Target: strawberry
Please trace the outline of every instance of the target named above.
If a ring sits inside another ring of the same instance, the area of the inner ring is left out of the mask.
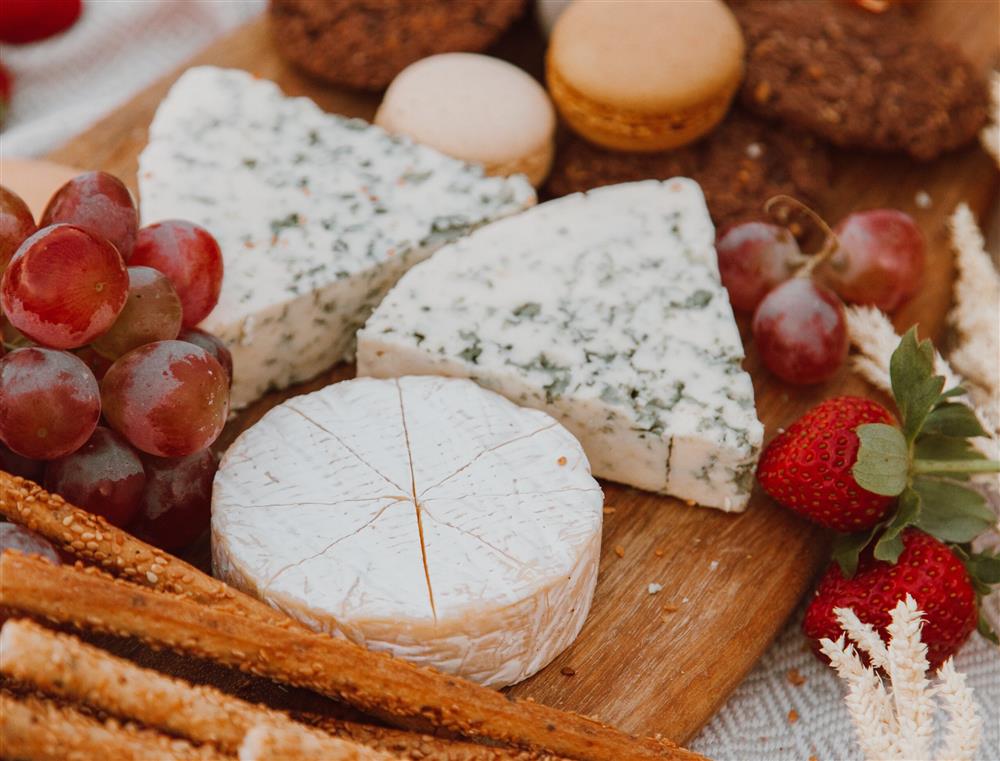
[[[856,430],[860,425],[874,423],[895,424],[891,413],[878,403],[858,397],[844,396],[824,401],[771,441],[761,456],[757,476],[763,490],[778,503],[825,527],[848,532],[869,529],[881,521],[896,502],[894,497],[874,493],[859,487],[852,474],[860,444]]]
[[[895,564],[875,559],[870,550],[862,554],[857,572],[852,578],[846,578],[837,564],[832,564],[825,573],[805,615],[803,630],[817,648],[820,638],[836,640],[843,632],[834,612],[836,608],[851,608],[861,621],[871,625],[887,640],[886,628],[890,622],[890,611],[910,593],[926,616],[921,638],[928,648],[928,662],[935,670],[966,641],[977,624],[977,595],[973,580],[955,551],[937,539],[917,529],[908,529],[901,534],[903,549]]]
[[[0,4],[0,41],[8,43],[21,44],[39,41],[64,31],[74,24],[81,14],[82,6],[81,0],[3,0]]]

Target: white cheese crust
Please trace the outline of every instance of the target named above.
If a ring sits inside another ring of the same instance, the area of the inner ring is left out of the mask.
[[[534,191],[523,177],[486,178],[479,167],[465,164],[358,120],[324,113],[308,98],[286,98],[275,84],[238,70],[200,67],[187,70],[162,102],[150,128],[149,143],[140,157],[139,183],[143,224],[176,217],[205,226],[217,239],[224,254],[225,272],[220,302],[201,326],[223,339],[232,352],[234,364],[233,408],[243,407],[266,392],[310,378],[353,353],[355,333],[382,296],[407,268],[479,225],[533,205]]]
[[[714,230],[699,186],[689,179],[621,184],[559,199],[485,227],[410,271],[389,293],[358,335],[358,374],[380,377],[422,374],[468,377],[522,405],[547,410],[580,439],[596,475],[728,511],[746,508],[764,430],[756,417],[751,379],[742,368],[743,348],[726,292],[720,281],[714,245]]]
[[[548,414],[520,407],[466,380],[414,376],[397,380],[356,379],[279,404],[236,441],[224,457],[215,482],[212,515],[213,566],[217,576],[289,613],[313,628],[346,637],[362,645],[496,687],[515,683],[538,671],[575,639],[588,613],[596,581],[601,537],[603,496],[578,441]]]

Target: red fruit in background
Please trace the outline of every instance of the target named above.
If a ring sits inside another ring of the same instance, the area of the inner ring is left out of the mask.
[[[232,385],[233,363],[231,352],[219,338],[212,334],[196,328],[183,329],[178,336],[177,340],[189,342],[201,347],[214,356],[227,374],[230,389]]]
[[[18,476],[37,482],[41,481],[45,463],[42,461],[29,459],[18,454],[0,443],[0,469],[13,475]]]
[[[180,220],[168,220],[143,228],[139,231],[131,264],[149,266],[162,272],[171,280],[180,298],[183,309],[183,327],[194,327],[209,314],[218,302],[223,276],[223,260],[219,246],[210,233],[200,226]]]
[[[15,44],[21,44],[39,41],[59,33],[71,27],[80,16],[82,9],[82,0],[3,0],[0,4],[0,41]]]
[[[99,387],[90,370],[80,359],[69,353],[38,347],[16,349],[0,359],[0,439],[16,453],[31,459],[53,459],[73,452],[85,443],[96,427],[101,411]]]
[[[194,344],[175,340],[168,340],[143,345],[119,358],[105,374],[100,386],[104,415],[111,426],[142,452],[162,457],[183,457],[201,450],[213,443],[224,426],[229,406],[228,378],[217,360],[208,352]]]
[[[102,516],[112,524],[124,527],[134,518],[146,480],[144,469],[138,455],[120,435],[105,427],[99,425],[85,444],[78,450],[66,456],[49,462],[45,470],[45,488],[60,495],[69,502],[90,512]]]
[[[159,271],[148,267],[128,266],[129,288],[126,304],[110,329],[93,341],[92,346],[95,351],[111,359],[115,359],[132,350],[148,343],[176,339],[181,328],[182,310],[179,298],[169,279]]]
[[[194,541],[208,528],[210,521],[212,487],[218,464],[215,454],[206,449],[183,458],[167,459],[148,456],[143,457],[147,480],[136,519],[129,528],[132,533],[150,543],[169,551],[180,549]]]
[[[964,565],[948,546],[917,529],[907,529],[902,535],[904,549],[895,564],[875,560],[869,551],[862,554],[854,578],[846,579],[836,562],[827,569],[806,612],[803,627],[805,633],[817,645],[820,638],[836,639],[843,633],[834,613],[835,608],[851,608],[860,620],[876,628],[884,640],[888,641],[886,629],[891,620],[891,610],[909,593],[926,616],[921,638],[928,648],[928,660],[932,668],[937,668],[965,642],[976,627],[978,614],[975,590]]]
[[[27,337],[45,346],[66,349],[83,346],[109,329],[123,308],[128,294],[128,276],[124,262],[114,246],[80,227],[66,223],[43,228],[26,240],[12,258],[0,282],[0,303],[10,323]]]
[[[860,444],[856,430],[860,425],[872,423],[896,424],[893,416],[881,404],[859,397],[842,396],[826,400],[814,408],[771,441],[763,451],[758,465],[757,478],[765,492],[781,505],[825,527],[846,532],[855,532],[871,528],[886,516],[896,499],[872,493],[859,486],[852,475]]]
[[[0,275],[2,275],[10,260],[21,244],[37,230],[32,213],[26,203],[17,194],[0,184]],[[0,91],[0,100],[4,97]]]
[[[130,259],[135,243],[138,226],[138,213],[129,190],[117,177],[102,171],[92,171],[77,176],[65,183],[50,199],[38,224],[42,227],[61,222],[76,225],[111,243],[126,262]]]
[[[746,222],[729,227],[716,243],[721,279],[729,294],[731,304],[735,310],[752,313],[770,290],[793,275],[795,265],[801,262],[803,258],[797,241],[787,228],[760,222]]]
[[[921,230],[909,215],[895,209],[875,209],[850,214],[839,223],[835,231],[838,239],[838,245],[831,257],[817,271],[817,276],[848,302],[876,306],[883,311],[891,312],[918,291],[925,265],[925,241]]]
[[[830,379],[846,360],[849,345],[845,308],[839,297],[828,288],[805,277],[793,277],[772,289],[760,303],[753,317],[752,328],[754,339],[763,364],[773,373],[786,382],[801,385],[815,384]]]

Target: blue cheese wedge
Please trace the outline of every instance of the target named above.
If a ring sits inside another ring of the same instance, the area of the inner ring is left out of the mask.
[[[486,178],[480,168],[461,162],[357,120],[324,113],[308,98],[286,98],[275,84],[240,71],[201,66],[185,72],[159,107],[150,129],[149,143],[140,158],[139,183],[144,224],[170,218],[186,219],[208,228],[224,251],[225,275],[219,304],[201,326],[226,341],[234,360],[233,408],[241,408],[266,392],[310,378],[353,353],[355,333],[388,289],[411,266],[480,225],[532,206],[535,192],[523,177]]]
[[[358,374],[380,377],[427,374],[468,377],[520,404],[548,411],[580,439],[596,475],[731,512],[746,508],[764,430],[756,417],[752,381],[741,365],[745,352],[718,269],[712,226],[699,185],[688,179],[614,185],[548,202],[513,218],[499,221],[444,249],[405,275],[379,306],[358,336]]]

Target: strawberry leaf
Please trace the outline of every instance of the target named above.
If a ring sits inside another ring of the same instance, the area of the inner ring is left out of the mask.
[[[927,340],[917,343],[915,325],[902,338],[890,361],[890,376],[893,395],[903,421],[903,431],[907,443],[911,443],[920,431],[928,415],[940,399],[944,384],[944,377],[934,375],[934,352],[932,344]]]
[[[832,557],[838,564],[845,578],[852,578],[857,570],[860,552],[869,544],[876,532],[881,528],[880,524],[865,532],[850,534],[836,534],[832,544]]]
[[[993,585],[1000,584],[1000,555],[986,553],[970,554],[965,557],[963,562],[972,577],[977,580],[988,586]]]
[[[921,434],[936,434],[951,437],[962,438],[984,436],[988,435],[973,411],[963,403],[945,402],[937,405],[926,417]]]
[[[961,386],[956,386],[942,393],[939,398],[939,403],[945,401],[950,398],[967,394],[966,389]]]
[[[900,496],[897,511],[876,544],[873,552],[875,559],[895,563],[905,547],[900,534],[906,527],[915,523],[920,513],[921,507],[921,499],[919,494],[911,488],[905,488]]]
[[[967,440],[934,434],[922,434],[915,443],[914,452],[915,459],[922,460],[986,460],[985,455],[974,447]]]
[[[907,484],[909,467],[909,454],[907,442],[898,428],[886,424],[877,423],[861,425],[855,430],[861,443],[855,464],[852,469],[852,473],[858,485],[870,492],[886,496],[895,496],[900,494]]]
[[[977,628],[979,634],[995,645],[1000,645],[1000,639],[995,632],[986,618],[984,613],[980,611]]]
[[[920,510],[913,523],[927,533],[945,542],[968,542],[993,525],[997,519],[981,494],[951,481],[922,477],[915,478],[912,489],[920,496]]]

